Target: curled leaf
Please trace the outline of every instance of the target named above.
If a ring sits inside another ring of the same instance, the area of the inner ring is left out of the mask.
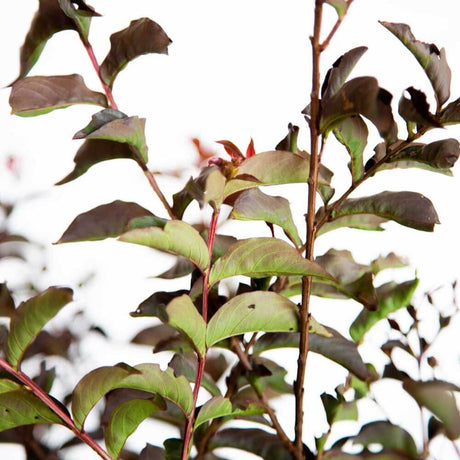
[[[408,25],[401,23],[395,23],[380,21],[380,23],[397,37],[411,52],[423,68],[430,81],[435,93],[439,109],[449,99],[450,95],[451,72],[446,59],[446,54],[443,47],[440,51],[436,45],[422,42],[416,39],[412,33]]]
[[[168,47],[172,42],[160,25],[148,18],[143,18],[132,21],[128,27],[111,35],[110,39],[111,43],[111,49],[101,65],[100,72],[101,77],[108,86],[112,87],[115,79],[119,72],[132,60],[144,54],[153,53],[168,54]]]

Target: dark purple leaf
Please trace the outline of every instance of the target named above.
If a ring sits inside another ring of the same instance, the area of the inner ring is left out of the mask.
[[[347,52],[338,59],[335,62],[332,67],[327,72],[321,91],[322,98],[325,100],[330,98],[338,92],[345,82],[353,69],[363,54],[367,51],[368,47],[357,47]]]
[[[0,283],[0,316],[5,317],[10,317],[14,314],[15,310],[15,303],[13,298],[8,288],[7,287],[6,283]]]
[[[440,51],[436,45],[422,42],[416,39],[412,33],[410,27],[405,24],[380,21],[380,23],[397,37],[411,52],[423,68],[430,81],[435,93],[438,106],[438,110],[449,99],[450,95],[451,72],[446,59],[446,54],[443,47]]]
[[[117,119],[122,119],[127,118],[127,115],[120,111],[108,108],[94,114],[90,123],[84,128],[76,133],[73,137],[73,139],[83,139],[92,133],[108,123]]]
[[[346,216],[355,215],[371,214],[384,219],[395,221],[402,225],[425,231],[433,231],[434,225],[439,223],[439,219],[431,201],[419,193],[411,192],[394,192],[386,191],[372,196],[350,199],[345,200],[332,214],[332,221]]]
[[[426,96],[423,92],[412,87],[405,89],[410,97],[409,99],[403,94],[399,102],[399,114],[408,122],[416,123],[419,126],[428,126],[441,127],[442,125],[430,112]]]
[[[110,39],[111,43],[111,49],[101,65],[100,74],[105,83],[112,88],[115,79],[119,72],[132,60],[141,55],[151,53],[168,54],[168,47],[172,42],[161,27],[155,22],[147,18],[141,18],[131,22],[129,27],[111,35]]]
[[[12,86],[9,101],[13,114],[26,117],[39,115],[48,113],[56,109],[64,108],[76,104],[93,104],[107,107],[107,101],[105,95],[101,93],[92,91],[87,88],[81,75],[75,74],[70,75],[56,76],[39,76],[27,77],[16,82]]]
[[[320,124],[320,129],[322,133],[326,133],[333,129],[337,123],[345,118],[355,115],[361,115],[369,119],[376,127],[382,137],[391,141],[396,140],[397,128],[392,115],[391,104],[392,95],[385,90],[379,87],[377,80],[372,77],[358,77],[345,83],[337,93],[323,102]]]
[[[444,108],[440,114],[440,121],[443,125],[447,125],[456,124],[460,123],[460,98],[459,98],[449,104]]]
[[[57,242],[57,244],[71,242],[100,240],[111,237],[117,237],[124,232],[128,224],[132,219],[145,216],[154,216],[151,212],[136,203],[117,200],[111,203],[101,205],[76,217]]]

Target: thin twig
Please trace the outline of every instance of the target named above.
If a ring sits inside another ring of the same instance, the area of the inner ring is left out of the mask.
[[[29,377],[21,371],[16,369],[3,359],[0,358],[0,367],[12,375],[21,382],[38,398],[63,421],[64,425],[74,433],[79,439],[90,447],[102,458],[106,460],[112,460],[111,456],[87,433],[83,430],[78,429],[71,417],[37,384]]]
[[[312,51],[312,85],[310,111],[311,124],[309,124],[311,141],[310,162],[310,169],[308,181],[308,206],[306,218],[307,229],[305,258],[309,260],[314,260],[314,243],[316,231],[315,227],[316,199],[319,166],[318,149],[320,105],[320,59],[321,51],[319,42],[321,30],[323,0],[316,0],[315,7],[313,36],[311,37]],[[302,277],[302,300],[299,312],[299,330],[300,334],[299,353],[297,364],[297,375],[294,383],[295,401],[295,450],[294,455],[297,460],[303,460],[304,456],[303,441],[303,435],[304,413],[303,408],[306,365],[309,346],[309,338],[308,329],[310,317],[311,277]]]
[[[345,17],[348,11],[348,10],[353,2],[353,0],[348,0],[345,11],[344,12],[340,17],[339,15],[337,20],[326,39],[323,42],[320,46],[320,49],[322,53],[328,46],[329,46],[330,42],[339,28]]]

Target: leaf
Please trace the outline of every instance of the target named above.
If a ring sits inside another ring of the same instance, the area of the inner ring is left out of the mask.
[[[0,283],[0,316],[5,317],[10,317],[14,314],[15,310],[15,303],[13,298],[8,288],[6,283]]]
[[[286,298],[273,292],[265,291],[256,291],[236,296],[221,307],[208,323],[206,341],[209,347],[225,338],[249,332],[264,331],[289,331],[296,332],[298,328],[298,309],[296,305]],[[325,328],[312,319],[310,323],[310,331],[322,334],[329,335]]]
[[[213,449],[224,447],[228,447],[238,449],[252,453],[266,460],[291,460],[291,455],[276,435],[267,432],[259,429],[251,429],[231,428],[218,431],[212,438],[210,442],[210,448]]]
[[[292,217],[289,201],[284,198],[266,195],[257,188],[243,191],[234,202],[231,216],[236,219],[241,220],[260,220],[277,225],[284,229],[285,233],[294,244],[299,247],[303,244],[299,236],[298,232]]]
[[[56,33],[65,30],[77,30],[75,23],[68,17],[64,13],[56,0],[40,0],[38,10],[34,16],[30,27],[20,51],[20,72],[16,81],[20,80],[28,74],[39,58],[48,40]]]
[[[209,280],[210,286],[218,281],[231,276],[240,275],[245,275],[254,278],[261,278],[271,276],[291,275],[312,276],[316,276],[329,279],[333,279],[331,275],[315,263],[303,258],[294,248],[284,241],[274,238],[252,238],[241,240],[231,246],[225,254],[216,261],[211,270]]]
[[[451,72],[446,59],[446,54],[443,47],[440,51],[436,45],[422,42],[417,40],[412,33],[410,27],[406,24],[381,21],[379,22],[397,37],[411,52],[425,71],[435,92],[439,110],[449,98],[450,94]]]
[[[460,390],[457,386],[448,382],[440,381],[428,381],[424,382],[408,380],[403,383],[403,387],[417,402],[421,406],[425,407],[441,420],[443,424],[449,439],[454,440],[460,436],[460,415],[457,406],[455,397],[452,392]]]
[[[107,102],[106,97],[102,93],[91,91],[85,84],[82,76],[77,74],[57,76],[39,76],[27,77],[16,82],[12,86],[9,102],[12,109],[12,113],[23,117],[42,115],[50,112],[56,109],[65,108],[71,105],[80,104],[93,104],[107,107]]]
[[[382,164],[376,171],[397,168],[404,168],[415,167],[445,174],[452,175],[450,170],[455,164],[458,159],[460,152],[460,145],[457,139],[451,138],[433,142],[429,144],[414,143],[409,147],[403,150],[398,154],[390,158],[388,162]]]
[[[72,301],[73,291],[67,288],[50,287],[50,288],[20,304],[11,319],[10,330],[6,345],[6,351],[8,360],[15,368],[19,368],[20,363],[27,348],[48,321],[56,315],[60,309]]]
[[[225,186],[224,197],[228,197],[237,192],[262,185],[271,185],[297,183],[307,182],[309,174],[309,162],[301,155],[289,152],[276,150],[278,151],[269,151],[260,153],[243,161],[238,167],[234,176]],[[319,185],[329,185],[330,182],[321,173],[318,179]]]
[[[356,229],[371,231],[381,231],[385,230],[381,225],[382,223],[387,222],[388,219],[374,215],[368,214],[351,214],[342,216],[334,220],[327,222],[320,227],[317,233],[317,237],[330,231],[346,227]],[[317,214],[317,217],[321,216],[325,209],[321,207]]]
[[[441,111],[439,119],[441,123],[445,126],[447,125],[456,124],[460,123],[460,97],[454,101],[450,103]]]
[[[336,11],[339,18],[343,18],[349,6],[349,3],[345,0],[325,0],[325,4],[326,3],[332,6]]]
[[[332,97],[338,92],[345,82],[353,69],[363,54],[367,51],[368,47],[357,47],[347,52],[334,62],[333,66],[327,72],[321,91],[322,97],[324,100]],[[337,0],[337,4],[342,3],[342,0]],[[335,0],[330,1],[332,2],[326,2],[332,4]],[[337,12],[337,7],[333,5]]]
[[[174,265],[169,269],[155,277],[162,279],[175,279],[183,277],[191,274],[194,270],[194,266],[189,260],[182,257],[178,257]]]
[[[409,265],[408,261],[396,255],[396,254],[392,252],[385,256],[380,256],[376,259],[371,262],[372,273],[377,274],[384,270],[389,269],[399,268],[403,268]]]
[[[24,389],[13,389],[15,390],[0,393],[0,431],[2,431],[20,426],[41,423],[49,423],[62,424],[61,419],[53,412],[40,400],[30,392]]]
[[[427,126],[438,127],[442,127],[442,126],[435,116],[430,113],[429,106],[426,95],[423,92],[412,87],[408,87],[401,97],[398,107],[399,114],[401,115],[408,124],[410,130],[410,123],[416,123],[417,127]],[[406,91],[410,98],[405,97]]]
[[[418,284],[418,279],[414,279],[400,284],[393,282],[387,283],[381,286],[377,289],[378,307],[377,311],[371,311],[364,309],[361,312],[351,325],[350,330],[350,335],[355,342],[360,342],[366,332],[370,330],[372,326],[382,319],[387,317],[391,313],[403,308],[407,307]]]
[[[433,231],[434,225],[439,223],[439,219],[431,201],[419,193],[411,192],[396,192],[386,191],[372,196],[350,199],[345,200],[332,214],[331,220],[339,219],[345,216],[369,214],[388,220],[392,220],[402,225],[424,231]]]
[[[193,396],[188,381],[183,377],[175,377],[171,368],[163,371],[155,364],[141,364],[133,367],[121,364],[115,366],[103,367],[93,370],[81,379],[75,388],[72,395],[72,414],[77,427],[81,429],[89,412],[102,397],[110,391],[119,388],[131,388],[155,393],[177,404],[185,414],[189,414],[193,405]]]
[[[130,220],[143,216],[152,216],[151,212],[134,202],[126,202],[118,200],[111,203],[101,205],[76,217],[57,242],[57,244],[69,242],[84,241],[91,241],[100,240],[111,237],[117,237],[122,234]]]
[[[77,132],[73,137],[73,139],[83,139],[106,124],[117,119],[123,119],[128,117],[127,115],[120,111],[110,108],[97,112],[93,115],[91,120],[89,124],[84,128]]]
[[[335,127],[336,123],[348,117],[355,115],[361,115],[369,119],[376,127],[382,137],[391,141],[396,139],[397,131],[397,127],[394,121],[391,108],[391,103],[392,95],[385,90],[379,87],[377,80],[372,77],[358,77],[345,83],[337,93],[324,101],[320,121],[320,131],[325,134]]]
[[[165,308],[173,299],[177,297],[182,296],[189,292],[185,290],[177,290],[179,291],[169,292],[160,291],[156,292],[150,296],[139,305],[135,312],[131,312],[130,315],[133,317],[148,316],[154,316],[166,321],[166,317],[164,312]]]
[[[94,165],[100,162],[115,159],[131,159],[135,160],[133,152],[128,144],[115,142],[104,140],[86,140],[78,150],[74,158],[75,168],[64,178],[55,184],[57,185],[61,185],[76,179],[82,175]]]
[[[21,389],[21,385],[11,380],[2,378],[1,380],[0,378],[0,394],[12,391]]]
[[[111,49],[101,65],[100,72],[101,77],[108,86],[112,87],[115,79],[119,72],[132,60],[142,55],[150,53],[168,54],[168,47],[172,42],[161,27],[155,22],[146,17],[141,19],[133,20],[128,27],[111,35],[110,39],[111,43]]]
[[[148,148],[146,144],[145,133],[145,118],[132,117],[116,118],[102,125],[102,126],[86,135],[86,139],[96,139],[110,141],[125,144],[131,149],[133,159],[142,163],[145,165],[148,161]],[[89,130],[88,126],[77,133],[76,136],[84,137],[84,132]]]
[[[356,401],[347,402],[345,401],[340,401],[331,395],[323,392],[320,396],[325,410],[328,424],[331,426],[336,422],[343,420],[353,420],[357,421],[358,417],[358,410],[357,406]]]
[[[363,153],[367,144],[368,132],[367,126],[360,116],[353,116],[346,118],[336,124],[333,131],[337,140],[345,146],[351,158],[351,161],[349,166],[352,176],[353,182],[357,181],[362,177],[364,172],[363,157]]]
[[[143,245],[180,255],[185,257],[191,261],[198,267],[204,271],[209,264],[209,257],[208,248],[198,232],[190,225],[182,221],[177,220],[167,221],[165,228],[154,227],[150,227],[135,229],[122,234],[119,238],[122,241]]]
[[[206,324],[188,295],[179,296],[170,301],[164,310],[165,318],[160,318],[160,319],[179,331],[192,343],[198,353],[202,356],[204,356],[206,349]]]
[[[259,405],[251,403],[246,409],[240,408],[233,408],[232,404],[230,400],[221,396],[215,396],[206,402],[200,409],[194,425],[195,429],[204,423],[213,419],[221,417],[232,418],[253,415],[259,415],[264,413],[265,411],[263,407]]]
[[[114,458],[118,458],[125,443],[127,438],[137,429],[138,425],[153,413],[159,410],[164,410],[166,406],[160,404],[160,401],[153,399],[133,399],[119,405],[113,412],[110,418],[108,425],[105,430],[105,440],[108,453]]]
[[[197,362],[194,355],[189,356],[182,353],[175,353],[168,366],[174,370],[174,374],[177,378],[182,375],[190,382],[196,382],[197,366]],[[203,377],[200,385],[208,391],[211,395],[216,396],[221,395],[221,392],[211,377],[205,373],[203,373]]]
[[[89,6],[82,0],[59,0],[59,4],[62,10],[68,17],[72,19],[76,26],[84,43],[86,43],[88,39],[91,17],[98,16],[102,16],[93,9],[93,8]],[[75,6],[74,3],[78,4],[78,10]]]
[[[353,342],[344,338],[338,331],[328,327],[326,329],[332,336],[326,337],[313,333],[309,333],[309,347],[310,351],[320,354],[344,367],[364,381],[374,381],[379,376],[367,368],[358,351],[357,345]],[[298,348],[299,344],[299,334],[281,332],[279,333],[268,333],[259,338],[256,342],[253,349],[253,354],[258,354],[268,350],[287,347],[292,348]]]
[[[417,448],[415,442],[410,434],[405,430],[399,426],[394,425],[386,421],[377,421],[366,424],[362,427],[359,433],[351,438],[353,444],[360,444],[366,447],[372,444],[378,444],[382,445],[384,449],[390,449],[400,453],[404,453],[408,455],[409,458],[417,458],[418,456]]]

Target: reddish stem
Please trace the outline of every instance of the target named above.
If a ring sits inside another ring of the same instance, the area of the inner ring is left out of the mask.
[[[77,428],[74,422],[68,414],[37,384],[25,374],[21,371],[14,368],[6,361],[0,358],[0,367],[7,371],[29,388],[31,392],[52,410],[79,439],[90,447],[102,458],[106,460],[112,460],[111,456],[90,436],[84,431]]]
[[[85,40],[83,43],[92,63],[93,66],[98,76],[105,93],[108,100],[109,104],[113,109],[118,110],[118,107],[113,97],[112,91],[110,87],[105,83],[101,76],[100,71],[100,67],[91,44]]]
[[[181,456],[181,460],[186,460],[188,457],[189,446],[191,441],[193,430],[194,415],[206,361],[206,352],[202,357],[199,353],[198,356],[197,369],[193,394],[193,403],[191,412],[188,416],[186,422],[184,439]],[[214,210],[212,215],[208,233],[207,245],[209,256],[209,264],[203,275],[202,311],[202,316],[205,322],[207,322],[208,310],[209,277],[211,266],[211,260],[219,215],[220,209],[218,208]]]

